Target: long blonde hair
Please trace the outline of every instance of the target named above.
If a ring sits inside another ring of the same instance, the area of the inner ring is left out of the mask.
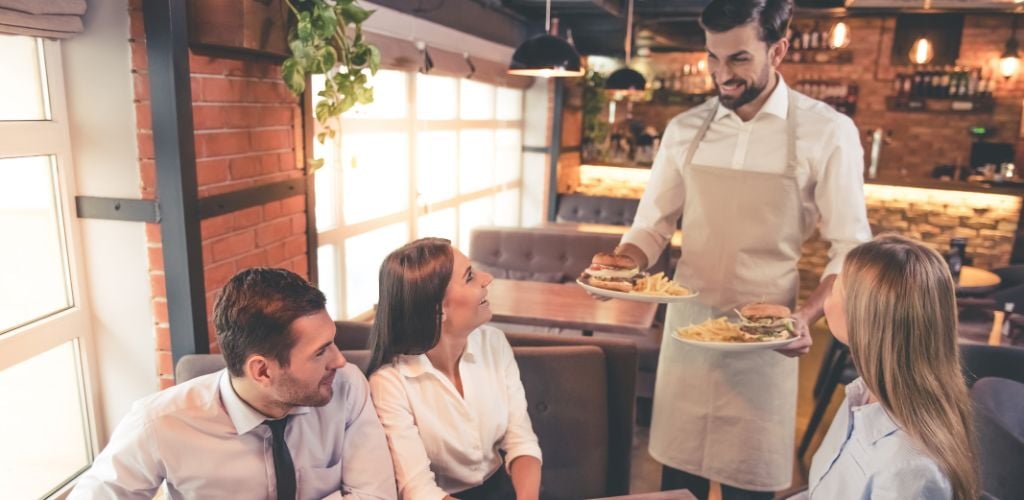
[[[883,235],[852,250],[846,258],[843,274],[848,339],[852,357],[866,385],[893,419],[940,467],[949,479],[955,499],[977,499],[980,488],[971,427],[972,412],[965,382],[961,374],[957,341],[957,311],[954,284],[944,259],[935,251],[909,239],[893,235]]]

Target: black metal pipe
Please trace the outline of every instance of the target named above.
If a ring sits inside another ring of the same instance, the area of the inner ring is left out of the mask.
[[[208,353],[209,349],[197,182],[189,59],[186,0],[148,0],[142,1],[147,49],[153,135],[158,187],[158,193],[167,300],[173,359],[175,363],[185,354]]]

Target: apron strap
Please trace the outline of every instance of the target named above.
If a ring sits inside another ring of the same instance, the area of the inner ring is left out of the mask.
[[[788,107],[786,120],[787,122],[787,161],[786,174],[792,177],[796,177],[798,171],[799,165],[797,157],[797,130],[796,109],[797,93],[790,88],[788,90]]]
[[[799,165],[797,155],[796,100],[797,96],[795,91],[789,88],[787,97],[788,105],[786,120],[787,124],[787,163],[784,175],[795,177],[798,171]],[[697,132],[691,140],[686,153],[683,164],[684,168],[690,165],[698,147],[702,141],[715,117],[720,103],[717,101],[705,118]]]
[[[692,139],[687,149],[683,164],[684,168],[688,167],[691,163],[696,151],[703,139],[717,113],[717,110],[720,105],[716,100],[716,104],[711,109],[709,114],[704,119],[701,126]]]

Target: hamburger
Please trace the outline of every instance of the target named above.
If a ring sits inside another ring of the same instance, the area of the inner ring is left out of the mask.
[[[790,337],[795,330],[791,315],[791,311],[788,307],[776,304],[760,303],[753,303],[745,306],[738,311],[740,322],[740,330],[761,340],[769,340],[784,339]]]
[[[602,252],[594,255],[591,265],[579,276],[581,281],[595,287],[622,292],[630,292],[633,288],[633,281],[639,273],[639,269],[636,263],[630,256]]]

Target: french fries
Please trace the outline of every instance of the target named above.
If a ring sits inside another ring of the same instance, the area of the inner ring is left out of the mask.
[[[675,332],[676,337],[692,340],[710,342],[749,343],[766,342],[788,338],[787,336],[777,337],[769,337],[754,335],[742,331],[739,325],[730,321],[725,316],[714,319],[710,319],[701,323],[679,328]]]
[[[661,296],[681,296],[690,295],[690,291],[664,276],[664,272],[660,272],[653,275],[648,275],[638,278],[634,283],[632,293]]]
[[[676,335],[683,338],[701,341],[726,342],[750,342],[754,341],[753,336],[750,336],[741,331],[737,325],[728,321],[724,316],[716,319],[710,319],[701,323],[677,329]]]

